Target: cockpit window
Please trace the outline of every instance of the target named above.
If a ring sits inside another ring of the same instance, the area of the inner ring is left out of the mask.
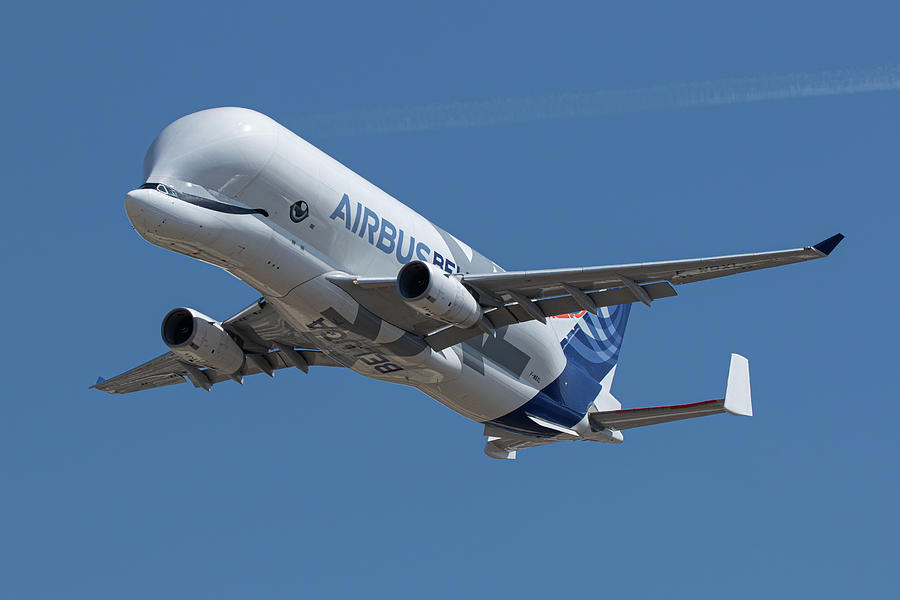
[[[172,197],[178,198],[179,196],[178,192],[171,188],[163,184],[158,184],[156,189],[161,192],[166,194]]]
[[[141,185],[139,189],[154,189],[160,192],[175,198],[180,198],[180,194],[174,188],[165,185],[161,183],[152,183],[148,182]]]

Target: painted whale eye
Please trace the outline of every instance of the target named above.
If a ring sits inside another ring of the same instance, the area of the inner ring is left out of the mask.
[[[309,214],[308,204],[304,201],[298,201],[291,206],[289,214],[292,221],[298,223],[307,218]]]

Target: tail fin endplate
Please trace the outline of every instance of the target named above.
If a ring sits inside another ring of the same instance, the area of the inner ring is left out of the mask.
[[[724,411],[737,416],[753,416],[749,374],[749,362],[747,358],[737,354],[732,354],[730,364],[724,402]]]

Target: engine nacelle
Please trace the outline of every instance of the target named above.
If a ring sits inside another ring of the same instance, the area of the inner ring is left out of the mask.
[[[244,353],[240,347],[223,328],[222,324],[195,310],[188,308],[176,308],[168,313],[162,322],[161,329],[162,339],[171,351],[187,362],[198,367],[208,367],[227,374],[233,374],[239,371],[244,363]]]
[[[413,261],[406,264],[400,271],[397,277],[397,290],[401,297],[412,307],[420,313],[441,321],[464,328],[474,326],[483,318],[483,311],[473,296],[458,279],[448,276],[434,265],[419,261]]]

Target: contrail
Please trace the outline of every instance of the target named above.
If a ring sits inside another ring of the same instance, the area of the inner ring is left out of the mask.
[[[559,94],[534,97],[503,98],[402,107],[355,110],[310,116],[301,120],[301,131],[309,135],[332,136],[366,135],[482,127],[509,124],[571,118],[599,117],[628,113],[737,104],[766,101],[856,94],[896,90],[900,89],[900,65],[679,83],[631,89]]]

